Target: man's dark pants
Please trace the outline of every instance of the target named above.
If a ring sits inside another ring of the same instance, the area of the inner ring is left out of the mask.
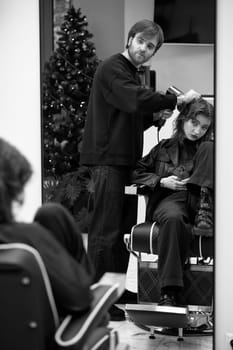
[[[90,224],[88,231],[88,253],[96,269],[96,281],[106,272],[118,272],[125,273],[128,265],[129,254],[123,241],[124,230],[123,227],[123,218],[125,198],[125,186],[128,181],[130,173],[130,169],[128,167],[116,166],[109,166],[104,165],[100,166],[95,166],[91,168],[94,187],[91,204],[92,207]]]

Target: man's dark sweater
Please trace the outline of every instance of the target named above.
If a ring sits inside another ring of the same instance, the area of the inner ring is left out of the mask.
[[[83,148],[81,154],[81,163],[87,165],[99,165],[134,166],[136,160],[142,156],[143,142],[143,131],[152,125],[156,124],[153,120],[153,113],[165,109],[174,109],[177,101],[176,96],[157,93],[140,85],[136,67],[126,58],[121,54],[117,54],[112,56],[100,64],[96,72],[89,101],[88,111],[83,142]]]

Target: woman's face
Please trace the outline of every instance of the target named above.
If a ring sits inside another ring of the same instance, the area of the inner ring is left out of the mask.
[[[188,140],[192,141],[196,141],[198,140],[205,135],[211,123],[210,118],[209,118],[202,114],[198,114],[195,118],[196,119],[190,119],[185,121],[183,127],[185,136]]]

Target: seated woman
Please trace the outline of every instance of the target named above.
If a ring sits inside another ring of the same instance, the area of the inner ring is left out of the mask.
[[[61,204],[49,203],[42,205],[35,214],[34,222],[30,223],[16,222],[14,216],[13,209],[16,202],[22,203],[23,193],[24,189],[32,174],[31,166],[26,158],[13,146],[0,137],[0,243],[11,243],[18,242],[27,244],[35,248],[40,254],[46,266],[58,311],[61,317],[70,313],[82,313],[89,309],[93,297],[90,290],[90,286],[94,280],[94,269],[88,258],[83,245],[82,237],[72,216]]]
[[[147,186],[149,198],[147,209],[146,220],[155,221],[159,224],[158,251],[158,273],[160,281],[161,291],[160,305],[173,305],[182,304],[183,268],[188,256],[189,247],[193,234],[209,236],[213,234],[213,176],[214,172],[213,163],[213,129],[214,107],[202,97],[183,106],[176,120],[173,136],[158,143],[149,153],[138,162],[134,171],[132,180],[134,183]]]

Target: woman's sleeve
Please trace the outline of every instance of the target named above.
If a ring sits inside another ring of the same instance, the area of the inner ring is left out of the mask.
[[[159,174],[155,174],[155,162],[160,150],[160,144],[157,144],[147,155],[137,162],[136,166],[132,174],[132,178],[131,179],[133,183],[141,185],[144,185],[151,188],[152,189],[156,188],[155,187],[159,182],[161,177]]]

